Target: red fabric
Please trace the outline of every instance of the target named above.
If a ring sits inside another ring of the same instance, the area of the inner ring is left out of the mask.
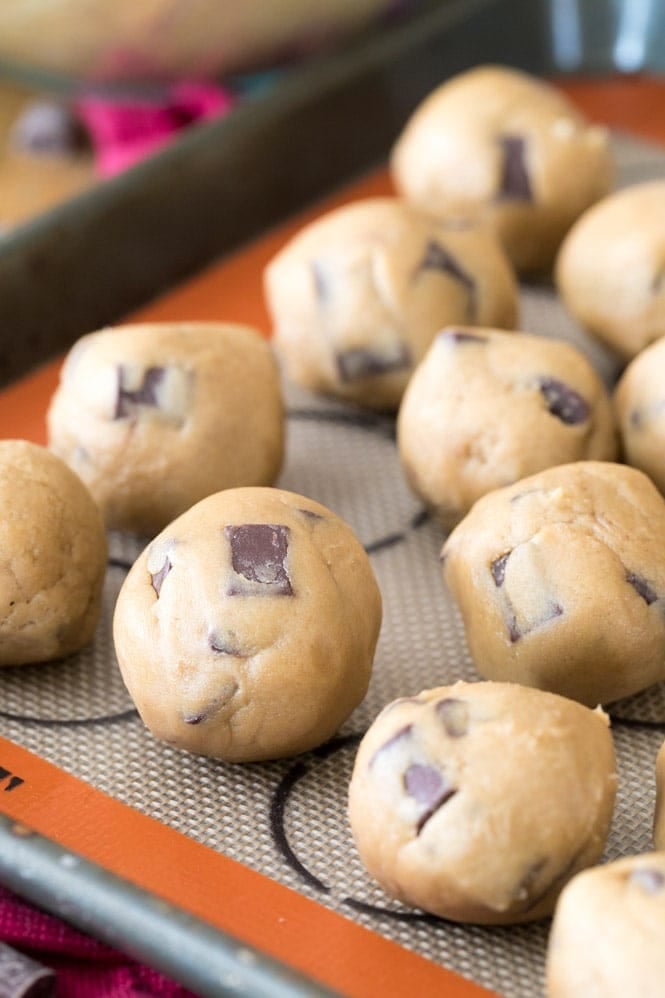
[[[78,931],[53,916],[36,908],[0,887],[0,940],[55,971],[57,976],[56,998],[144,998],[148,996],[162,996],[166,998],[194,998],[191,992],[152,969],[135,962],[122,954]]]
[[[228,90],[215,84],[183,81],[166,89],[162,100],[127,99],[87,96],[77,101],[76,110],[87,130],[93,146],[97,170],[101,176],[110,177],[122,171],[155,152],[169,142],[184,128],[191,124],[220,116],[228,111],[234,103],[234,97]]]

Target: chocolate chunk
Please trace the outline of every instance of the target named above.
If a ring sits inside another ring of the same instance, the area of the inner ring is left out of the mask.
[[[298,508],[298,512],[310,519],[315,520],[323,520],[324,518],[322,515],[314,511],[304,508]]]
[[[564,383],[554,378],[542,378],[539,382],[539,388],[549,411],[564,423],[570,425],[576,425],[584,422],[589,418],[590,408],[585,399],[577,392]]]
[[[562,607],[556,603],[552,603],[548,606],[544,615],[536,621],[532,623],[524,630],[520,628],[514,614],[509,618],[508,625],[510,643],[514,643],[558,617],[563,615],[564,611]]]
[[[533,197],[530,179],[526,162],[526,145],[525,140],[522,136],[514,135],[502,135],[497,138],[502,151],[501,172],[498,191],[498,199],[532,201]]]
[[[157,573],[151,575],[151,584],[158,598],[159,597],[162,586],[166,577],[173,567],[167,554],[162,566]]]
[[[655,295],[660,295],[665,293],[665,269],[661,268],[654,276],[652,283],[652,293]]]
[[[185,724],[191,725],[195,725],[199,724],[207,719],[208,715],[204,712],[201,712],[194,715],[183,715],[183,720]]]
[[[490,566],[490,570],[495,584],[498,588],[504,584],[506,564],[511,553],[510,551],[500,556],[493,561]]]
[[[477,292],[476,281],[460,264],[456,258],[444,247],[433,239],[427,243],[425,254],[417,269],[416,274],[426,270],[439,270],[461,283],[468,293],[468,310],[470,318],[475,316],[477,308],[476,296]]]
[[[10,136],[13,147],[20,151],[40,155],[74,155],[83,151],[89,146],[87,132],[73,111],[65,105],[54,101],[37,100],[27,105],[14,124]]]
[[[639,410],[635,409],[630,412],[628,419],[631,427],[635,429],[640,429],[643,425],[643,413]]]
[[[236,576],[231,581],[227,590],[228,596],[249,595],[270,595],[293,596],[291,581],[285,566],[289,544],[289,528],[283,525],[265,524],[260,523],[224,527],[224,534],[229,542],[231,549],[232,569]]]
[[[445,731],[448,736],[456,738],[464,736],[468,733],[469,713],[468,704],[463,700],[457,698],[449,697],[443,699],[437,703],[435,708],[437,716],[441,721]]]
[[[445,329],[438,335],[443,339],[457,343],[486,343],[487,341],[485,337],[465,330],[449,329]]]
[[[137,389],[131,389],[127,388],[128,371],[121,365],[118,369],[118,383],[116,407],[114,415],[114,419],[126,418],[134,414],[134,406],[139,405],[158,407],[159,403],[157,392],[158,387],[162,382],[165,376],[165,371],[163,367],[155,366],[147,368],[144,373],[143,381]]]
[[[644,578],[632,572],[626,572],[626,581],[630,584],[648,605],[657,601],[658,595]]]
[[[345,384],[362,378],[384,374],[408,368],[411,362],[410,353],[405,344],[399,342],[390,349],[383,350],[364,348],[355,348],[337,353],[335,359],[340,380]]]
[[[208,637],[208,642],[211,650],[217,653],[238,657],[244,657],[242,652],[238,646],[230,636],[224,636],[212,631]]]
[[[440,771],[429,764],[414,763],[409,766],[404,775],[404,786],[407,793],[425,808],[418,821],[416,827],[419,835],[425,825],[441,806],[447,802],[457,791]]]
[[[630,875],[629,881],[642,889],[645,893],[652,894],[659,893],[665,886],[665,875],[659,870],[649,867],[635,869]]]

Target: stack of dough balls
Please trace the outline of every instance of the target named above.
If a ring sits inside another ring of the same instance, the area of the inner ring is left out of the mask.
[[[607,197],[584,214],[570,231],[561,248],[556,267],[556,282],[559,293],[568,310],[585,329],[608,346],[624,360],[630,360],[652,342],[665,334],[665,233],[662,223],[665,212],[665,179],[629,186]]]
[[[114,642],[122,676],[143,720],[155,736],[190,751],[230,761],[254,761],[292,755],[313,748],[331,737],[366,694],[381,621],[381,596],[367,555],[348,525],[322,505],[300,495],[274,488],[227,489],[201,501],[172,523],[152,541],[132,567],[119,594],[114,619]]]
[[[266,298],[273,322],[275,347],[282,360],[288,377],[305,388],[379,410],[396,410],[411,373],[442,326],[458,323],[514,328],[517,317],[517,287],[512,269],[494,237],[482,225],[448,226],[429,219],[396,198],[374,198],[351,203],[329,213],[304,228],[272,259],[265,271]]]
[[[439,334],[409,383],[400,407],[397,425],[397,440],[401,462],[411,487],[446,529],[453,527],[482,495],[551,466],[585,459],[614,460],[617,455],[616,431],[609,398],[600,377],[582,354],[571,345],[542,337],[477,328],[450,328]]]
[[[81,338],[70,351],[48,413],[49,448],[65,460],[84,481],[102,510],[107,526],[151,536],[203,497],[225,488],[273,484],[282,466],[284,441],[284,413],[278,369],[270,346],[255,329],[239,325],[203,322],[139,324],[101,330]]]
[[[444,577],[461,611],[469,650],[478,671],[486,678],[516,682],[561,694],[591,706],[630,696],[665,678],[665,500],[647,476],[635,468],[608,462],[584,461],[553,467],[483,496],[449,536],[442,552]]]
[[[101,515],[88,490],[63,461],[44,448],[26,441],[7,440],[0,442],[0,482],[2,567],[0,571],[0,603],[2,607],[0,626],[0,665],[7,666],[52,660],[78,651],[92,639],[99,619],[107,553],[105,530]]]
[[[514,684],[461,682],[393,702],[379,715],[363,739],[357,755],[349,793],[349,815],[355,842],[366,867],[391,896],[442,917],[459,921],[491,924],[527,922],[550,914],[560,889],[577,871],[597,861],[603,851],[614,806],[616,779],[614,751],[606,715],[561,697]]]
[[[572,223],[591,205],[610,191],[615,172],[606,129],[591,125],[563,94],[545,82],[513,69],[497,66],[481,66],[452,78],[430,94],[407,123],[392,153],[392,173],[398,192],[418,208],[439,218],[480,218],[494,229],[519,272],[549,271],[561,241]]]

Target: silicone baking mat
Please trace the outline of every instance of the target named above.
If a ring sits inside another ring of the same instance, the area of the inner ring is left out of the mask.
[[[0,765],[4,771],[2,809],[104,865],[176,901],[343,992],[353,994],[400,994],[409,986],[423,993],[474,994],[476,990],[439,970],[444,967],[509,998],[530,998],[541,993],[549,921],[518,927],[487,928],[452,924],[390,901],[364,873],[352,843],[345,810],[348,781],[358,740],[385,703],[425,688],[478,677],[468,658],[459,615],[442,582],[438,557],[444,536],[406,487],[396,454],[393,420],[314,397],[285,384],[288,412],[288,453],[279,485],[321,501],[350,522],[368,551],[383,594],[384,618],[369,694],[332,742],[297,759],[241,767],[190,755],[156,741],[141,724],[119,676],[112,647],[111,622],[115,599],[129,566],[146,541],[117,533],[112,535],[103,616],[93,645],[82,653],[58,663],[2,670]],[[665,728],[664,684],[610,707],[619,762],[620,788],[606,859],[649,850],[654,807],[654,762]],[[266,324],[260,297],[260,266],[311,212],[141,312],[139,319],[230,318]],[[550,286],[522,287],[520,328],[577,343],[610,385],[618,372],[612,356],[582,334],[559,305]],[[2,435],[43,439],[43,414],[57,373],[54,365],[0,397]],[[641,142],[616,138],[621,184],[665,174],[665,154]],[[345,190],[337,201],[390,190],[382,172]],[[113,808],[84,793],[68,773],[128,808]],[[146,848],[144,815],[156,820],[154,846]],[[114,818],[114,831],[99,827],[108,812]]]

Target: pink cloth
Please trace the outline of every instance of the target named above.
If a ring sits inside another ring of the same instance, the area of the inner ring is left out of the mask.
[[[234,96],[226,89],[210,82],[179,82],[166,89],[163,100],[132,99],[113,99],[95,96],[82,97],[76,104],[76,111],[89,133],[96,159],[97,171],[104,177],[110,177],[126,169],[165,146],[184,128],[199,121],[209,120],[227,113],[234,103]]]
[[[150,995],[165,998],[196,998],[191,992],[152,969],[135,962],[122,954],[78,931],[56,918],[36,908],[0,887],[0,940],[55,971],[57,976],[56,998],[145,998]]]

